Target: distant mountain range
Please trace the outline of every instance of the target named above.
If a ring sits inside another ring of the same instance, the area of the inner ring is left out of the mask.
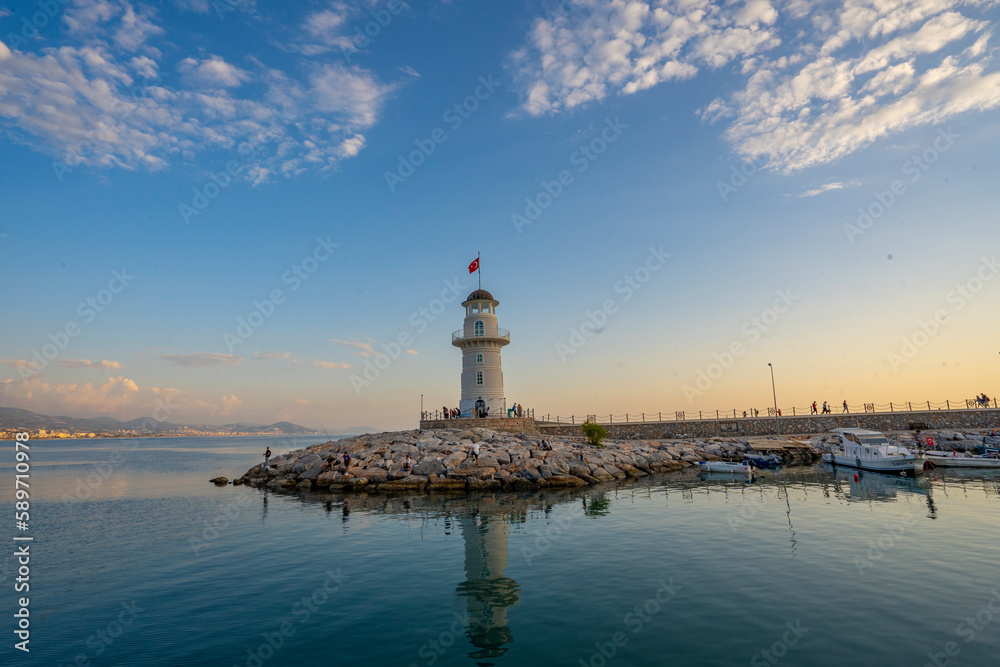
[[[41,429],[74,433],[114,433],[122,431],[139,431],[146,430],[143,424],[146,418],[139,418],[127,421],[122,421],[109,417],[77,418],[65,416],[48,416],[22,409],[0,407],[0,431],[19,429],[34,431]],[[189,425],[166,422],[159,422],[157,432],[162,433],[198,432],[213,433],[266,433],[288,435],[322,433],[316,429],[305,427],[286,421],[266,425],[262,424],[238,423],[219,425]],[[361,426],[336,431],[336,435],[349,435],[377,431],[377,429]]]

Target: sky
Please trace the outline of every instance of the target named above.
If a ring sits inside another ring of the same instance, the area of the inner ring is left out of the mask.
[[[497,299],[499,324],[512,334],[503,356],[506,397],[544,416],[764,410],[775,398],[784,411],[818,401],[889,404],[955,401],[998,392],[1000,81],[998,1],[890,0],[844,2],[664,0],[268,2],[261,0],[42,0],[7,4],[0,14],[0,405],[59,415],[165,418],[180,423],[293,422],[316,428],[415,428],[421,410],[459,404],[461,355],[449,335],[463,325],[462,300],[481,282]],[[467,273],[478,254],[482,276]]]

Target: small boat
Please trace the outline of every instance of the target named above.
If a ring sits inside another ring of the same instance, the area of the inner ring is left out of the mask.
[[[776,469],[781,467],[781,460],[779,456],[773,453],[765,455],[745,453],[744,458],[756,468],[761,469]]]
[[[979,455],[974,455],[956,452],[938,451],[925,451],[926,461],[931,462],[936,467],[986,468],[996,469],[1000,469],[1000,458],[995,454],[990,453]]]
[[[923,471],[924,458],[904,447],[890,444],[885,435],[877,431],[855,428],[842,428],[832,431],[840,436],[840,442],[833,447],[832,451],[823,455],[822,460],[830,464],[884,473],[903,473],[918,474]]]
[[[721,472],[744,473],[751,473],[755,469],[752,463],[748,462],[716,461],[701,461],[696,464],[703,472]]]

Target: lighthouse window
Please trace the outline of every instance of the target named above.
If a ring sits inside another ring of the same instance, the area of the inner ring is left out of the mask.
[[[482,385],[483,383],[483,374],[480,370],[476,375],[477,381],[477,385]]]
[[[474,326],[475,336],[484,336],[484,325],[482,321],[476,321]]]
[[[477,357],[477,363],[481,364],[482,362],[483,364],[483,356],[482,354],[478,354]]]

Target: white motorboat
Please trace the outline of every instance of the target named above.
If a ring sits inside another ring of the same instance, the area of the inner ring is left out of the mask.
[[[930,462],[936,467],[986,468],[1000,469],[1000,459],[995,455],[972,455],[958,452],[936,451],[925,451],[926,460]]]
[[[745,473],[750,473],[755,470],[754,466],[748,462],[709,461],[701,461],[696,464],[703,472],[722,472]]]
[[[891,444],[881,432],[855,428],[842,428],[832,431],[840,436],[840,441],[830,453],[823,454],[822,461],[836,465],[887,473],[904,473],[917,474],[923,472],[924,458],[904,447]]]

